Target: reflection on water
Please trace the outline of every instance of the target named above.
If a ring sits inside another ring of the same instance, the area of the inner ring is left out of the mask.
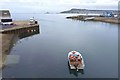
[[[8,54],[9,54],[13,46],[15,46],[16,42],[20,39],[27,38],[27,37],[31,37],[31,36],[41,33],[39,32],[39,28],[40,27],[36,28],[33,30],[29,30],[25,31],[25,33],[14,34],[7,34],[7,35],[12,37],[12,35],[14,36],[13,37],[11,41],[10,42],[10,46],[8,52],[9,50]]]
[[[39,34],[39,28],[40,27],[36,28],[33,30],[27,30],[26,33],[12,34],[2,34],[5,35],[7,38],[8,36],[12,39],[9,40],[9,44],[7,43],[6,42],[5,45],[10,45],[8,46],[7,46],[6,51],[2,54],[4,55],[2,55],[4,59],[3,63],[4,62],[3,68],[4,70],[5,66],[13,64],[18,64],[19,62],[19,56],[17,55],[10,55],[10,52],[15,45],[19,39],[21,39],[32,36],[36,34]],[[4,35],[3,38],[3,40],[5,40],[7,39],[4,39]],[[2,48],[6,48],[3,46],[4,45],[4,42],[3,45],[2,46],[4,47]],[[4,49],[3,49],[3,50],[4,50]]]

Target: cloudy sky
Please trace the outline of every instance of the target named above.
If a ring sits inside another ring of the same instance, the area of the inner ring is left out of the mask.
[[[0,0],[0,9],[8,9],[12,11],[13,12],[39,12],[37,11],[42,12],[48,12],[46,11],[55,12],[60,12],[66,10],[68,10],[72,8],[87,9],[108,9],[117,10],[118,8],[118,4],[119,0]]]

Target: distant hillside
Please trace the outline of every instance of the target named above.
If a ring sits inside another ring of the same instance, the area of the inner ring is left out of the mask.
[[[73,9],[61,12],[59,13],[75,13],[88,14],[102,14],[106,12],[111,12],[115,14],[117,14],[118,11],[116,10],[94,10],[82,9],[77,9],[73,8]]]

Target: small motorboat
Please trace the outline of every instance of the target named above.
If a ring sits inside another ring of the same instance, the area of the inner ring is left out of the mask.
[[[84,61],[82,56],[79,52],[75,51],[72,51],[68,53],[68,62],[70,69],[76,69],[77,71],[83,69],[84,69],[85,66]]]

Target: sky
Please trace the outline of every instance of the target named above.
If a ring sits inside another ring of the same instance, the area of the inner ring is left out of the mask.
[[[119,0],[0,0],[0,9],[8,9],[12,11],[13,13],[28,12],[36,12],[34,13],[39,12],[59,12],[72,9],[72,8],[83,9],[95,9],[99,10],[97,9],[101,10],[99,9],[107,10],[105,9],[110,10],[117,10],[118,8],[118,4]]]

